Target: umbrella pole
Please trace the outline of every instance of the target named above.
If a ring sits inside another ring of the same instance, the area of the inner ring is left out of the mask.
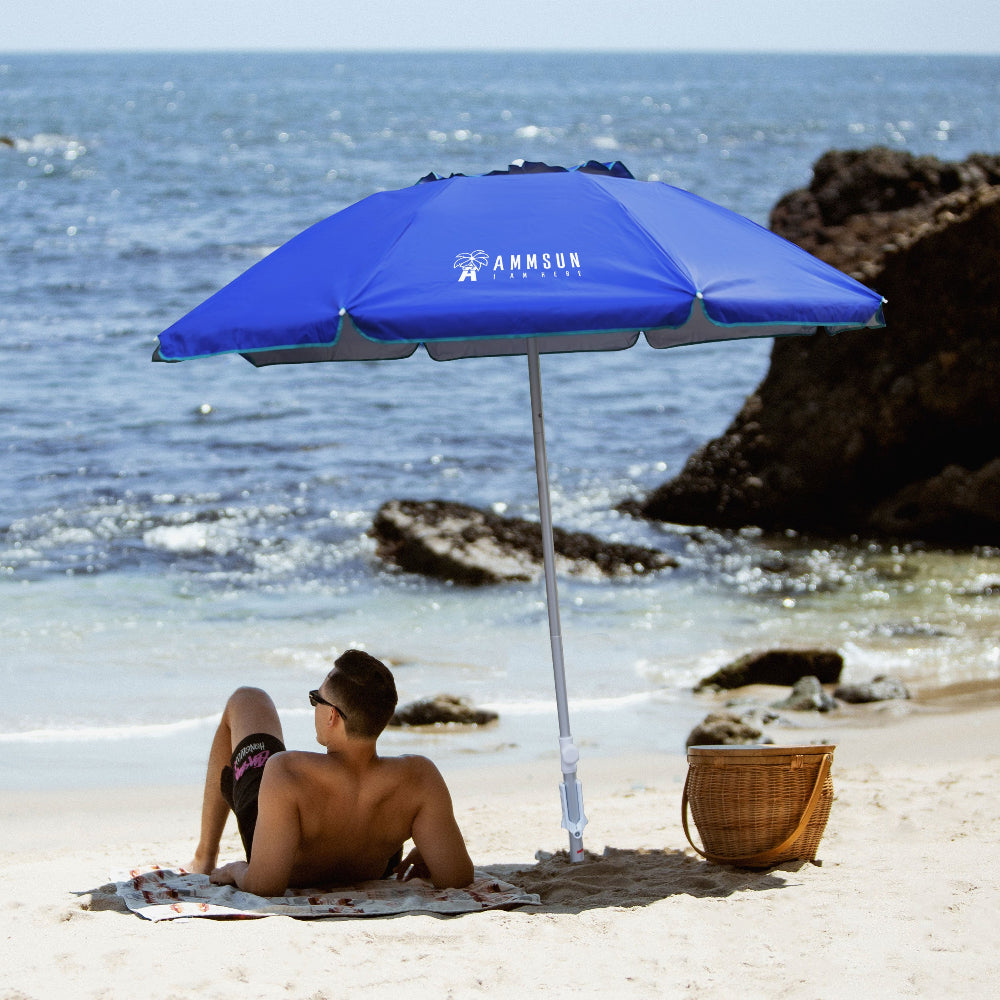
[[[572,862],[584,861],[582,833],[587,821],[583,809],[582,786],[577,777],[578,751],[573,741],[570,728],[557,585],[542,401],[538,345],[533,338],[527,338],[527,346],[534,446],[542,540],[544,569],[551,651],[558,717],[560,756],[563,780],[560,786],[562,809],[562,827],[569,832],[569,857]]]

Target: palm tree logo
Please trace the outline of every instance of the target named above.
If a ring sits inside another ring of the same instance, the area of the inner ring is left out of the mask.
[[[483,249],[478,251],[459,253],[456,257],[453,267],[463,269],[458,281],[470,280],[477,281],[477,271],[489,262],[489,255]]]

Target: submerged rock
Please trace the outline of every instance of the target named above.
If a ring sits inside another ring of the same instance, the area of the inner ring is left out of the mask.
[[[1000,324],[1000,157],[977,154],[958,164],[884,149],[827,153],[815,164],[811,186],[783,197],[771,214],[772,229],[885,295],[887,329],[776,339],[768,373],[726,431],[690,457],[680,474],[633,507],[644,517],[684,524],[802,530],[833,537],[859,533],[952,545],[1000,544],[1000,352],[996,343]]]
[[[885,675],[878,675],[868,682],[840,685],[834,690],[834,696],[841,701],[853,704],[859,704],[898,699],[910,699],[910,693],[903,683],[896,678]]]
[[[518,518],[504,518],[494,513],[452,501],[391,500],[381,506],[374,519],[370,534],[375,538],[377,556],[407,571],[471,586],[504,582],[533,581],[544,573],[540,524]],[[553,529],[557,571],[569,575],[614,577],[647,574],[660,569],[676,566],[676,560],[660,551],[639,546],[606,542],[590,534]]]
[[[400,727],[456,724],[465,725],[484,725],[497,721],[499,717],[496,712],[476,708],[464,698],[452,695],[443,694],[432,698],[414,702],[398,709],[389,722],[389,726]]]
[[[754,684],[790,686],[804,676],[817,677],[820,683],[833,684],[839,680],[843,665],[843,657],[839,652],[828,650],[786,650],[779,649],[758,653],[748,653],[697,683],[695,691],[706,689],[727,690]]]

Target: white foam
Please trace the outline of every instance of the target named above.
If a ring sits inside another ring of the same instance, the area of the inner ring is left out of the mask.
[[[179,720],[167,723],[143,724],[129,724],[114,726],[95,726],[44,728],[16,732],[0,733],[0,743],[9,744],[87,742],[97,742],[169,737],[182,732],[218,724],[220,714],[210,716]]]
[[[40,133],[28,138],[14,138],[14,148],[19,151],[46,154],[50,155],[61,154],[68,159],[74,159],[87,152],[87,148],[83,143],[74,138],[56,133]]]
[[[144,544],[148,547],[179,553],[190,553],[209,552],[215,554],[226,554],[239,547],[240,542],[238,536],[231,527],[217,523],[207,524],[196,522],[179,525],[163,525],[147,530],[143,535]]]

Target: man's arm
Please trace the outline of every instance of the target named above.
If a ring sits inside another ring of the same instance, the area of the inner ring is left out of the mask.
[[[250,863],[234,862],[214,871],[210,879],[217,884],[235,884],[239,889],[261,896],[280,896],[287,888],[294,861],[301,839],[301,829],[297,802],[293,792],[287,763],[279,753],[267,761],[261,783],[258,799],[258,817],[253,840]]]
[[[418,758],[420,762],[422,794],[420,804],[412,828],[412,837],[418,855],[426,867],[432,882],[437,888],[460,888],[470,884],[474,877],[473,865],[454,815],[452,800],[443,778],[433,763],[423,758]]]

